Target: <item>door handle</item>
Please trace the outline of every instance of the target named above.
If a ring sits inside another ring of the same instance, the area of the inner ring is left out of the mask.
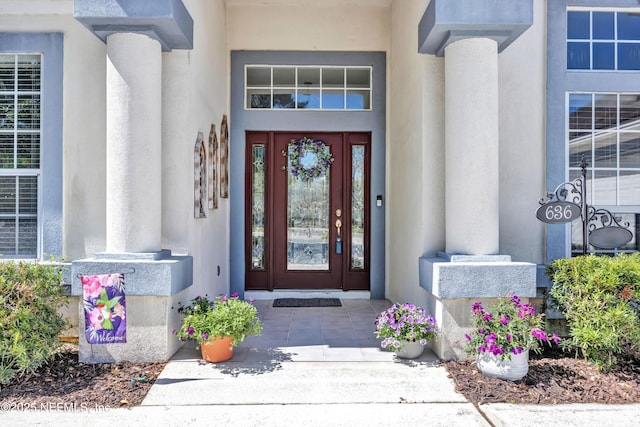
[[[341,231],[342,221],[338,218],[335,223],[336,228],[337,232],[336,243],[335,250],[336,254],[341,254],[342,252],[342,242]]]

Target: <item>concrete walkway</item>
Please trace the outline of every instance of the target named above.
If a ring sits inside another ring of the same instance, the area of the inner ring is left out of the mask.
[[[0,412],[0,425],[84,426],[147,425],[170,426],[376,426],[399,425],[454,426],[581,426],[601,424],[616,426],[640,426],[640,405],[523,405],[493,404],[476,407],[455,391],[454,385],[435,356],[427,351],[417,360],[401,360],[381,348],[372,333],[375,316],[389,306],[389,301],[343,300],[343,308],[271,308],[271,301],[256,301],[264,326],[263,335],[249,339],[236,348],[232,361],[216,364],[204,363],[195,348],[186,346],[174,356],[151,389],[141,406],[131,409],[88,408],[31,412]]]

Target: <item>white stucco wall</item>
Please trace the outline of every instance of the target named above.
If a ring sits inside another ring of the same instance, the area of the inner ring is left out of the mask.
[[[205,293],[211,296],[229,291],[229,246],[228,241],[229,199],[218,198],[218,209],[208,210],[206,218],[194,218],[194,180],[193,176],[194,146],[199,132],[203,132],[205,143],[208,142],[211,124],[215,124],[219,143],[222,115],[229,114],[228,91],[228,54],[226,48],[225,4],[221,1],[199,0],[184,0],[184,5],[194,19],[194,49],[189,51],[176,50],[163,56],[163,192],[162,245],[176,252],[193,256],[194,286],[188,290],[188,299]],[[219,265],[220,275],[216,274]]]
[[[544,263],[544,224],[535,217],[539,199],[545,195],[545,150],[546,144],[545,125],[546,67],[546,0],[535,0],[534,5],[534,24],[499,55],[499,122],[500,146],[499,150],[500,162],[500,253],[511,255],[513,260],[537,263]]]
[[[392,20],[390,64],[390,135],[387,153],[388,168],[387,183],[387,297],[394,301],[410,301],[421,304],[425,303],[426,293],[418,284],[418,258],[426,254],[435,255],[436,251],[444,249],[444,60],[431,55],[425,55],[417,53],[418,23],[428,4],[428,0],[394,1],[392,8]]]
[[[332,51],[387,51],[389,44],[389,8],[385,2],[376,1],[354,4],[350,1],[340,2],[333,1],[295,2],[271,2],[268,6],[261,2],[243,2],[235,0],[227,5],[228,43],[229,50],[298,50],[311,51],[315,50]]]

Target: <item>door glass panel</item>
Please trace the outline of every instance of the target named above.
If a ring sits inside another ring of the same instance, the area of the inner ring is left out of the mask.
[[[264,227],[265,223],[265,207],[264,203],[265,197],[265,163],[265,147],[262,145],[254,145],[252,148],[253,161],[252,166],[252,253],[251,270],[265,270],[265,265]]]
[[[352,189],[351,206],[352,210],[351,231],[351,270],[360,270],[365,268],[364,247],[365,203],[364,179],[365,175],[364,161],[365,147],[360,145],[352,146]]]
[[[287,210],[287,270],[329,270],[329,225],[330,169],[324,175],[306,180],[288,173]],[[299,162],[305,169],[312,169],[317,163],[317,159],[314,153],[302,153]],[[289,145],[289,159],[294,148]],[[287,171],[292,171],[290,159],[289,161]],[[324,148],[329,151],[329,146]]]

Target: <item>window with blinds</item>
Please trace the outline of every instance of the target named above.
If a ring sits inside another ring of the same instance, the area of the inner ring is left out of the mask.
[[[41,106],[41,54],[0,54],[0,258],[36,258],[38,254],[38,213],[40,180]]]

